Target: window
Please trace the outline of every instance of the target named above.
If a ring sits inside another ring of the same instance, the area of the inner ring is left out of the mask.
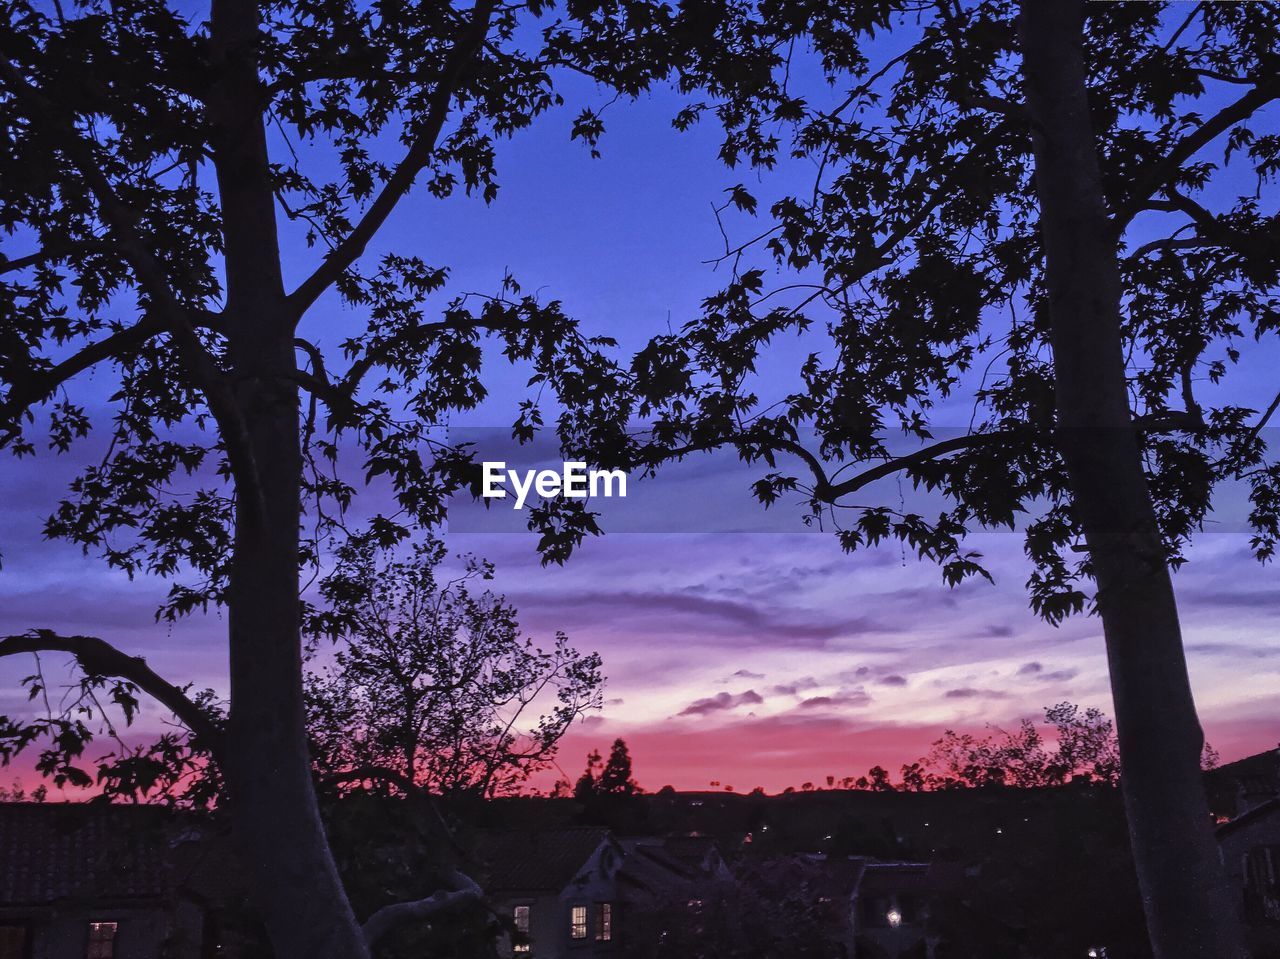
[[[587,939],[588,929],[588,907],[585,905],[573,905],[571,908],[571,938],[575,940]]]
[[[86,958],[91,959],[114,959],[115,953],[115,942],[118,926],[117,922],[90,922]]]
[[[20,924],[11,924],[0,924],[0,959],[27,959],[27,926]]]
[[[597,904],[595,931],[595,940],[600,941],[611,941],[613,937],[613,926],[612,903],[606,902]]]
[[[513,919],[516,932],[527,938],[530,927],[530,905],[516,905],[513,911]],[[531,947],[527,941],[517,941],[513,947],[513,953],[520,955],[526,955],[530,953]]]

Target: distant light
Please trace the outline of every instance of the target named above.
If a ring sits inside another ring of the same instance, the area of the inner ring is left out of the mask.
[[[1100,955],[1098,948],[1090,948],[1087,954],[1090,959],[1097,959]]]
[[[996,829],[996,834],[998,835],[1002,835],[1003,831],[1000,827]]]
[[[825,840],[831,840],[833,837],[829,834],[824,837]]]
[[[897,928],[902,924],[902,915],[898,910],[894,909],[888,912],[886,917],[890,927]]]

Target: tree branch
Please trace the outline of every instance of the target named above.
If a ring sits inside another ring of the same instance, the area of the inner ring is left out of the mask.
[[[839,483],[827,485],[824,490],[821,485],[815,490],[815,497],[833,504],[836,499],[910,467],[986,443],[1009,440],[1021,434],[1012,430],[997,430],[991,432],[968,434],[952,438],[883,462]],[[1141,433],[1154,433],[1182,430],[1192,431],[1204,427],[1203,420],[1192,411],[1168,410],[1153,415],[1134,418],[1133,426]]]
[[[1011,120],[1007,115],[998,121],[964,152],[952,168],[944,172],[937,182],[933,191],[913,214],[888,232],[884,240],[866,253],[857,253],[853,259],[854,272],[839,275],[841,291],[849,288],[889,261],[895,248],[906,240],[941,206],[956,195],[957,187],[969,165],[982,162],[983,151],[1009,132]],[[805,305],[820,295],[820,291],[805,299]],[[1020,118],[1028,123],[1026,115]]]
[[[78,240],[53,244],[33,253],[14,259],[9,258],[0,253],[0,275],[18,271],[42,264],[46,261],[65,258],[74,253],[83,252],[107,253],[116,251],[116,246],[108,241],[96,239],[92,240]]]
[[[366,920],[362,927],[366,941],[371,948],[393,930],[408,922],[430,920],[436,916],[471,903],[484,903],[484,892],[475,881],[459,871],[454,870],[451,877],[452,890],[441,890],[428,897],[415,901],[391,904],[376,911]]]
[[[407,799],[419,801],[425,805],[431,814],[434,825],[439,831],[440,838],[456,853],[461,853],[462,850],[429,789],[417,784],[410,776],[388,767],[376,765],[366,765],[348,770],[344,770],[329,774],[323,777],[324,782],[331,785],[339,785],[370,780],[379,780],[393,785],[402,791]]]
[[[0,448],[11,441],[16,434],[16,423],[27,410],[47,399],[61,385],[100,362],[123,357],[154,336],[166,331],[166,325],[157,315],[148,313],[132,326],[117,331],[82,348],[78,352],[47,369],[33,375],[29,381],[12,383],[8,393],[0,406],[0,430],[6,423],[13,423],[15,428],[0,434]],[[200,326],[213,329],[218,319],[214,314],[206,314]]]
[[[1280,96],[1280,78],[1270,78],[1258,83],[1235,101],[1204,122],[1174,145],[1166,156],[1150,164],[1145,172],[1135,177],[1129,196],[1117,209],[1113,217],[1113,225],[1117,234],[1121,233],[1136,214],[1146,208],[1151,197],[1171,182],[1174,176],[1184,163],[1206,146],[1237,123],[1247,119],[1260,108]]]
[[[825,490],[821,484],[815,489],[815,496],[819,499],[832,504],[840,497],[860,489],[878,480],[915,465],[934,460],[949,454],[997,440],[1010,438],[1013,434],[1009,431],[996,431],[988,433],[968,434],[940,442],[905,455],[883,462],[839,483],[826,485]]]
[[[449,331],[480,330],[494,331],[514,328],[517,324],[506,321],[489,321],[484,318],[458,322],[447,320],[419,325],[404,331],[403,335],[386,340],[366,352],[360,359],[356,360],[335,387],[340,387],[353,401],[360,382],[373,367],[384,361],[397,349],[404,346],[415,346],[437,333]]]
[[[170,710],[209,750],[218,762],[222,746],[222,734],[211,718],[186,696],[184,692],[155,673],[142,657],[132,657],[99,638],[84,636],[63,637],[43,628],[19,635],[13,635],[0,639],[0,657],[26,653],[63,652],[72,655],[88,675],[117,677],[132,683]]]
[[[16,435],[18,421],[29,408],[45,400],[61,385],[75,376],[102,361],[120,356],[141,345],[164,328],[155,317],[146,316],[133,326],[118,331],[84,347],[76,353],[46,370],[36,374],[29,381],[13,383],[0,407],[0,423],[13,423],[15,427],[0,436],[0,448]]]
[[[369,765],[341,771],[324,776],[324,782],[335,785],[339,785],[367,780],[379,780],[392,784],[401,790],[406,796],[411,798],[423,792],[422,788],[402,773],[387,767]]]
[[[170,333],[220,429],[236,481],[237,490],[255,518],[266,516],[257,470],[248,438],[247,429],[229,384],[197,334],[192,317],[168,284],[163,267],[138,234],[135,213],[119,200],[91,147],[71,122],[62,117],[57,105],[30,86],[7,58],[0,58],[0,73],[16,95],[30,104],[30,121],[44,125],[89,186],[109,231],[114,235],[119,249],[132,267],[138,281]]]
[[[422,130],[357,224],[316,269],[286,300],[296,322],[326,289],[362,255],[368,243],[411,187],[417,175],[431,159],[441,130],[447,118],[452,97],[470,59],[483,42],[497,0],[478,0],[474,7],[471,23],[449,53],[429,105]]]
[[[832,483],[821,459],[801,444],[775,437],[745,434],[668,451],[660,458],[675,458],[694,452],[707,452],[725,445],[767,446],[775,451],[791,453],[804,461],[814,476],[813,496],[820,501],[834,505],[839,498],[905,469],[983,444],[1008,440],[1022,434],[1020,430],[996,430],[988,432],[967,434],[939,442],[904,455],[884,460],[839,483]],[[1158,433],[1178,430],[1193,431],[1204,427],[1203,418],[1192,411],[1167,410],[1135,418],[1133,424],[1140,433]],[[1280,397],[1275,405],[1280,406]]]

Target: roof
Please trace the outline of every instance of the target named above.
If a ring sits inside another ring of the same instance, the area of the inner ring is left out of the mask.
[[[481,883],[488,892],[536,891],[559,892],[568,884],[609,837],[607,830],[596,828],[566,828],[560,829],[527,831],[505,830],[486,830],[477,834],[473,855],[485,880]]]
[[[821,854],[806,854],[802,853],[756,860],[747,865],[744,874],[757,880],[783,881],[796,886],[804,884],[816,894],[829,899],[846,900],[852,897],[858,886],[868,861],[863,857],[831,857]]]
[[[699,880],[705,881],[710,877],[700,866],[690,865],[672,856],[660,841],[624,840],[621,845],[625,852],[625,858],[618,874],[620,881],[657,895],[681,894]]]
[[[965,873],[963,865],[954,863],[867,862],[859,889],[859,894],[896,893],[931,893],[942,892],[957,887],[964,881]]]
[[[1216,830],[1217,837],[1221,838],[1232,833],[1245,826],[1274,814],[1280,813],[1280,797],[1276,797],[1260,804],[1228,821],[1218,826]]]
[[[690,869],[704,872],[708,863],[720,858],[718,846],[713,838],[699,835],[670,836],[662,841],[662,848],[666,855]]]
[[[115,806],[99,803],[0,803],[0,905],[44,905],[67,899],[86,898],[126,900],[162,898],[168,885],[166,811],[157,807]]]

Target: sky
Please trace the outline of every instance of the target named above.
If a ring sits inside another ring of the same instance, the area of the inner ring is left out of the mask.
[[[608,677],[605,708],[569,733],[552,776],[577,776],[587,751],[624,736],[632,750],[636,777],[645,788],[781,788],[864,773],[873,764],[896,768],[923,755],[944,730],[1007,725],[1063,700],[1111,709],[1099,620],[1080,615],[1055,628],[1032,615],[1023,585],[1029,573],[1018,536],[1004,531],[973,536],[996,579],[945,587],[938,572],[892,546],[846,555],[830,534],[802,526],[799,509],[784,504],[765,514],[749,497],[750,471],[723,455],[686,462],[605,510],[605,536],[587,542],[563,568],[541,566],[531,537],[501,517],[460,512],[444,537],[451,550],[485,557],[498,565],[494,587],[517,606],[524,631],[543,643],[563,629],[577,647],[601,652]],[[758,183],[717,163],[715,130],[671,131],[675,99],[663,94],[609,108],[601,159],[567,139],[574,106],[606,98],[582,85],[571,87],[570,103],[500,147],[501,194],[492,206],[459,196],[441,202],[416,193],[396,212],[374,250],[409,250],[453,269],[452,289],[494,289],[508,270],[544,299],[559,299],[589,332],[616,336],[623,357],[652,335],[682,324],[726,278],[711,262],[725,245],[712,210],[738,181],[768,197],[802,181],[811,170],[787,166]],[[80,461],[43,455],[32,461],[0,461],[0,630],[5,635],[37,626],[102,637],[142,656],[167,679],[226,689],[225,620],[216,611],[172,625],[153,621],[165,583],[126,580],[66,543],[44,541],[39,532],[56,490]],[[1228,509],[1199,537],[1176,581],[1196,696],[1209,739],[1227,761],[1280,742],[1280,650],[1275,627],[1280,608],[1274,568],[1259,567],[1248,555],[1248,535]],[[524,392],[525,370],[489,369],[490,400],[454,426],[504,429]],[[326,298],[311,322],[310,334],[332,349],[344,324],[363,322]],[[1267,353],[1232,381],[1243,401],[1261,407],[1273,356]],[[0,714],[25,709],[15,682],[29,664],[0,661]],[[286,251],[288,275],[297,282],[315,255],[295,244]],[[730,217],[730,235],[744,236],[751,224]]]

